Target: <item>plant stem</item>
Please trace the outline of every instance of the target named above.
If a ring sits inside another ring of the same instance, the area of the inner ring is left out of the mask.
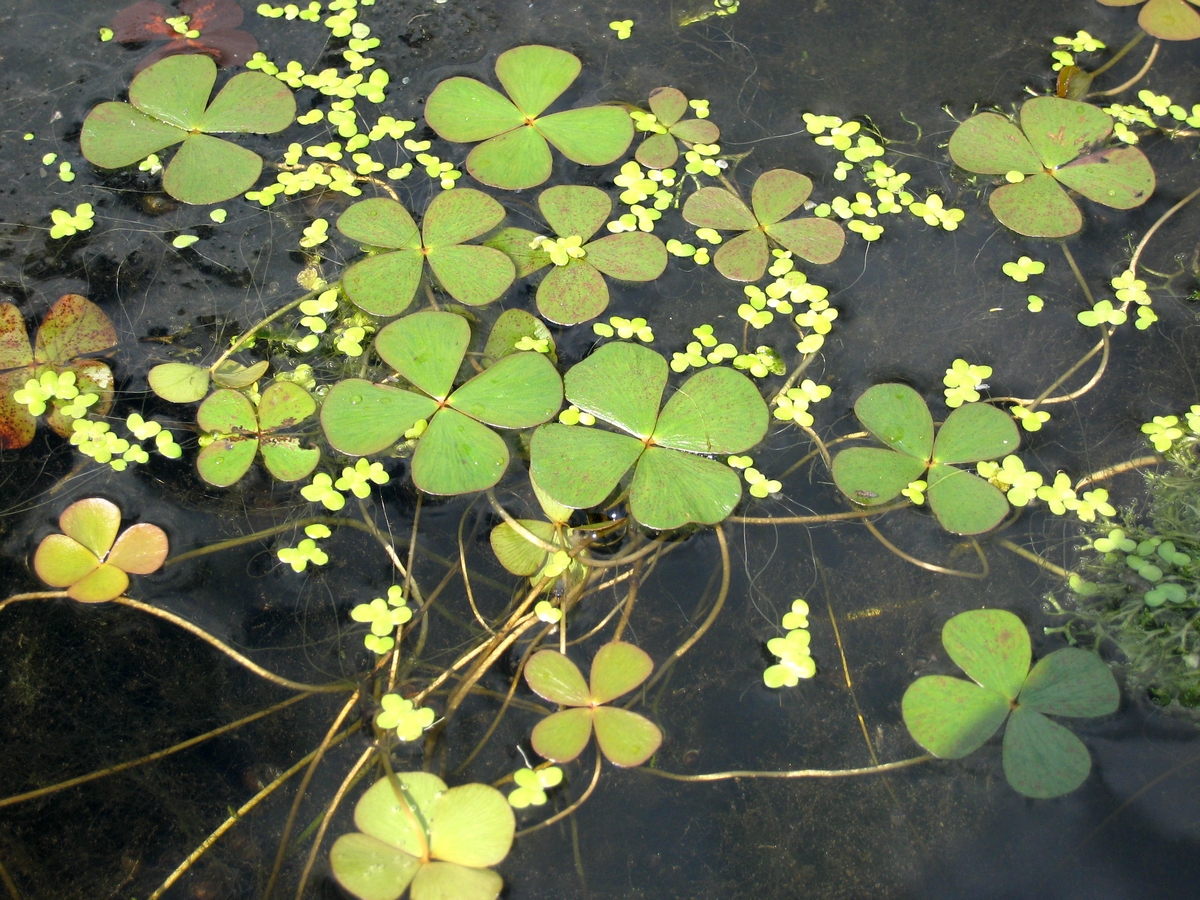
[[[1094,78],[1099,76],[1113,66],[1118,62],[1146,37],[1146,31],[1139,30],[1139,32],[1111,58],[1101,66],[1089,74]]]
[[[306,692],[289,698],[275,705],[174,745],[139,758],[121,763],[29,792],[0,799],[0,808],[14,805],[64,790],[143,765],[185,750],[218,736],[235,730],[246,724],[273,714],[301,701],[315,696],[314,692]]]
[[[1094,297],[1092,292],[1065,240],[1059,242],[1060,247],[1072,271],[1083,290],[1088,301],[1089,305],[1095,305]]]
[[[366,748],[346,775],[325,812],[310,849],[305,866],[301,874],[294,900],[302,900],[307,882],[328,826],[345,795],[356,782],[359,773],[377,751],[376,746],[372,745]]]
[[[1136,279],[1138,262],[1143,251],[1152,237],[1165,222],[1200,194],[1200,187],[1191,192],[1173,206],[1158,219],[1145,234],[1135,249],[1128,268],[1133,272]]]
[[[1064,579],[1070,578],[1073,573],[1046,560],[1035,553],[1005,538],[997,538],[996,543],[1043,569],[1052,573]]]
[[[305,756],[271,782],[235,811],[196,848],[167,878],[150,896],[147,900],[157,900],[223,835],[233,827],[249,812],[262,801],[307,765],[317,752],[316,749]],[[357,729],[356,724],[335,738],[330,745],[337,745]]]
[[[1149,455],[1098,470],[1083,477],[1075,485],[1073,489],[1077,491],[1095,482],[1105,480],[1119,474],[1163,463],[1163,459],[1157,455]]]
[[[912,502],[906,500],[891,505],[839,513],[808,516],[784,517],[752,517],[730,516],[727,521],[738,524],[772,524],[776,525],[799,524],[807,525],[868,518],[912,506]]]
[[[254,336],[257,332],[302,303],[317,296],[324,291],[329,289],[329,284],[319,290],[311,291],[292,301],[258,322],[247,331],[239,336],[233,343],[209,368],[209,373],[215,373],[217,368]]]
[[[270,672],[239,653],[203,629],[186,620],[167,611],[121,595],[110,602],[126,606],[167,621],[200,638],[255,674],[273,683],[296,691],[320,693],[337,693],[353,690],[355,686],[347,682],[336,682],[324,685],[314,685],[295,682]]]
[[[899,557],[912,564],[932,572],[979,580],[987,577],[990,571],[987,559],[977,541],[972,539],[973,546],[982,563],[982,571],[973,573],[944,567],[921,560],[903,551],[887,540],[869,520],[864,520],[864,524],[876,539],[886,548]]]
[[[1156,40],[1144,64],[1138,72],[1131,78],[1117,87],[1103,91],[1090,93],[1087,98],[1114,96],[1133,86],[1147,74],[1154,62],[1160,49],[1161,41]]]
[[[735,779],[752,778],[794,779],[799,778],[836,778],[878,774],[896,770],[933,760],[932,754],[925,754],[921,756],[898,761],[858,768],[844,769],[809,769],[782,771],[758,771],[742,770],[692,775],[679,774],[652,768],[643,767],[639,770],[658,777],[683,782],[706,782]]]
[[[592,780],[583,794],[573,803],[548,819],[517,832],[515,838],[525,837],[559,821],[575,812],[590,796],[597,785],[601,769],[602,757],[598,747],[595,752],[596,760]]]
[[[302,528],[312,524],[321,524],[332,527],[346,526],[369,532],[363,524],[353,519],[336,517],[317,516],[297,521],[289,522],[240,537],[219,542],[185,552],[169,558],[163,562],[164,568],[186,560],[242,545],[291,530]]]
[[[0,602],[0,610],[3,610],[9,604],[22,601],[32,600],[66,598],[68,595],[67,591],[63,590],[57,591],[44,591],[23,593],[11,595],[7,598]]]

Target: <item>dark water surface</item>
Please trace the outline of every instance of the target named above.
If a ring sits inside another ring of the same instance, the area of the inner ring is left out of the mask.
[[[853,236],[839,262],[808,275],[828,288],[841,315],[812,374],[835,390],[817,409],[817,430],[830,437],[856,430],[851,403],[871,383],[902,377],[940,408],[941,375],[957,355],[994,368],[993,393],[1035,397],[1095,339],[1074,321],[1085,302],[1058,248],[999,229],[970,184],[956,181],[943,147],[955,125],[978,105],[1009,107],[1048,87],[1050,37],[1085,29],[1117,48],[1135,33],[1134,13],[1093,3],[971,0],[744,0],[737,15],[678,29],[694,2],[379,2],[361,14],[384,44],[372,53],[394,77],[381,112],[414,119],[431,87],[450,74],[484,75],[504,48],[538,41],[572,50],[585,63],[566,100],[642,100],[660,84],[709,100],[726,151],[748,151],[740,182],[777,165],[812,173],[820,201],[846,190],[830,177],[836,157],[803,135],[802,112],[870,117],[894,144],[886,159],[968,215],[953,235],[929,228],[910,214],[885,219],[886,238],[869,248]],[[1200,734],[1194,725],[1127,694],[1116,716],[1073,724],[1093,754],[1093,773],[1078,791],[1055,801],[1028,801],[1006,786],[997,739],[966,760],[928,764],[865,780],[677,783],[607,767],[593,798],[568,822],[519,841],[501,867],[509,900],[577,898],[1192,898],[1200,880]],[[147,368],[188,347],[206,359],[233,334],[296,295],[299,232],[318,214],[333,220],[345,198],[306,198],[265,211],[234,199],[226,224],[210,228],[206,210],[165,203],[136,178],[94,171],[78,154],[78,130],[92,105],[119,96],[143,53],[94,39],[124,3],[9,0],[0,13],[0,289],[34,323],[61,293],[83,292],[109,313],[122,337],[114,368],[129,411],[181,415],[146,391]],[[1061,583],[992,544],[990,578],[977,582],[930,573],[899,561],[856,524],[814,528],[725,525],[734,558],[733,587],[719,621],[647,703],[667,737],[655,764],[672,772],[869,766],[865,733],[884,762],[918,754],[899,716],[903,688],[920,673],[952,671],[938,638],[944,620],[980,605],[1013,610],[1031,626],[1036,657],[1061,646],[1041,603]],[[0,612],[0,795],[8,796],[145,754],[272,704],[284,697],[184,633],[128,610],[56,602],[19,604]],[[0,812],[0,859],[23,898],[144,898],[225,816],[319,742],[340,700],[319,698],[154,765]],[[197,559],[134,583],[135,595],[191,619],[279,673],[313,683],[365,671],[368,660],[347,611],[385,590],[393,574],[371,538],[345,529],[326,542],[331,564],[300,577],[275,560],[273,539]],[[86,461],[43,428],[29,449],[0,456],[0,595],[38,589],[27,560],[68,501],[98,494],[167,529],[177,551],[307,516],[307,504],[256,470],[234,491],[200,483],[191,462],[155,459],[120,476]],[[1079,475],[1145,453],[1139,424],[1198,402],[1192,374],[1200,352],[1192,307],[1164,296],[1150,331],[1120,330],[1109,372],[1096,390],[1054,411],[1053,425],[1022,441],[1028,468]],[[643,586],[627,637],[661,661],[696,627],[710,600],[718,542],[709,530],[666,557]],[[1196,186],[1195,140],[1145,142],[1160,179],[1154,199],[1128,214],[1087,206],[1085,230],[1070,245],[1096,288],[1123,269],[1133,244],[1164,210]],[[610,314],[647,317],[668,356],[704,321],[734,332],[740,288],[711,271],[673,265],[656,283],[615,288]],[[234,829],[166,896],[194,899],[260,897],[291,796],[284,790]],[[809,599],[818,676],[794,689],[767,690],[760,680],[780,616],[797,596]],[[441,579],[469,498],[424,505],[415,575],[428,588]],[[1188,209],[1153,243],[1145,261],[1181,299],[1190,290],[1199,211]],[[979,561],[925,515],[907,511],[880,528],[913,555],[972,570]],[[250,15],[245,23],[271,58],[320,68],[326,29]],[[822,467],[788,475],[782,498],[744,504],[749,516],[844,510]],[[1197,45],[1167,44],[1145,86],[1188,107],[1200,101]],[[523,764],[516,748],[537,718],[514,711],[471,767],[449,780],[492,781]],[[1040,510],[1025,514],[1005,535],[1069,567],[1080,531]],[[500,611],[514,582],[490,557],[485,503],[465,517],[472,566],[496,585],[477,584],[481,607]],[[314,782],[299,827],[317,818],[366,740],[356,737],[334,751]],[[443,757],[456,766],[487,728],[496,702],[479,698],[446,734]],[[402,550],[411,531],[416,496],[399,476],[376,497]],[[755,464],[776,478],[810,449],[795,429],[774,429]],[[470,613],[457,581],[430,626],[448,662]],[[49,210],[94,203],[97,226],[72,241],[48,240]],[[1049,263],[1035,289],[1000,276],[1000,265],[1025,253]],[[557,336],[563,364],[574,364],[594,343],[587,326]],[[560,158],[554,178],[609,185],[617,169],[569,171]],[[40,158],[52,150],[75,165],[77,181],[64,185]],[[1108,486],[1118,504],[1141,497],[1140,477],[1126,474]],[[536,191],[505,199],[512,224],[526,224]],[[575,797],[591,775],[587,755],[566,770]],[[308,844],[289,857],[281,896],[290,896]],[[336,897],[321,859],[308,897]],[[299,129],[251,145],[274,159]],[[618,43],[606,23],[635,18],[634,38]],[[185,228],[204,240],[181,254],[169,242]],[[533,296],[521,282],[502,305],[529,308]],[[513,659],[483,682],[505,692]],[[829,611],[836,616],[854,694],[850,694]],[[1145,44],[1113,75],[1127,78],[1144,57]],[[1036,317],[1024,308],[1033,289],[1048,301]],[[501,497],[524,490],[515,464]],[[330,834],[351,828],[347,803]],[[663,238],[682,231],[672,211]],[[146,339],[183,333],[173,346]]]

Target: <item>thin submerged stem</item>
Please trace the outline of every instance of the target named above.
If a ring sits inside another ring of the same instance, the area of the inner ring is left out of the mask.
[[[1149,71],[1157,57],[1162,41],[1156,40],[1144,64],[1135,75],[1117,87],[1108,90],[1091,93],[1087,95],[1088,99],[1095,97],[1103,97],[1114,96],[1121,93],[1131,87],[1143,78]]]
[[[999,545],[1039,567],[1064,579],[1070,578],[1073,573],[1046,560],[1039,555],[1007,539],[997,538],[995,542]]]
[[[1077,491],[1096,482],[1101,481],[1122,473],[1161,464],[1163,460],[1159,455],[1149,455],[1098,470],[1083,477],[1075,484],[1073,489]]]
[[[331,527],[347,526],[369,533],[369,529],[356,520],[341,517],[315,516],[296,521],[288,522],[236,538],[218,542],[181,553],[166,559],[163,564],[164,568],[187,560],[239,546],[279,534],[291,530],[300,529],[313,524],[321,524]]]
[[[982,571],[973,573],[949,568],[921,560],[903,551],[887,540],[869,520],[864,520],[864,524],[872,534],[885,548],[906,561],[921,568],[941,574],[951,575],[978,580],[986,578],[991,571],[987,559],[977,541],[972,538],[971,542],[982,564]]]
[[[1138,33],[1109,59],[1106,63],[1089,73],[1094,79],[1112,67],[1122,59],[1145,38],[1147,33],[1139,29]]]
[[[929,753],[920,756],[903,760],[864,767],[847,769],[807,769],[783,771],[764,771],[740,770],[692,775],[679,774],[653,768],[643,767],[639,770],[657,777],[684,782],[707,782],[736,779],[756,779],[838,778],[877,774],[897,770],[929,761],[935,758]]]
[[[807,516],[785,517],[752,517],[732,516],[728,517],[727,521],[738,524],[772,524],[777,525],[800,524],[805,525],[863,519],[887,513],[912,506],[911,501],[904,500],[890,505],[846,512]]]
[[[307,293],[285,305],[258,322],[236,339],[231,345],[209,368],[210,373],[215,373],[218,367],[256,335],[259,331],[299,305],[317,296],[324,291],[330,289],[331,285],[326,285],[321,288]]]
[[[316,833],[298,883],[295,900],[302,900],[306,886],[329,823],[339,807],[346,794],[357,781],[360,772],[378,750],[373,744],[365,750],[348,772],[327,808]]]

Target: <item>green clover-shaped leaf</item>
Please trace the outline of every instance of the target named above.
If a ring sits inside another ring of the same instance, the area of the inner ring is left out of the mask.
[[[354,819],[359,831],[338,837],[330,851],[330,866],[337,882],[359,900],[398,900],[411,885],[411,900],[496,900],[504,884],[491,868],[507,857],[515,831],[515,817],[504,795],[488,785],[470,784],[449,788],[435,775],[413,771],[376,782],[356,804]]]
[[[300,424],[317,410],[315,402],[306,390],[292,382],[276,381],[263,392],[257,409],[242,392],[223,388],[208,396],[197,411],[197,423],[201,429],[212,434],[215,438],[199,452],[197,469],[204,481],[219,487],[226,487],[236,482],[246,473],[260,449],[267,470],[278,480],[289,482],[303,479],[314,469],[320,458],[320,449],[301,447],[299,438],[281,432]]]
[[[727,466],[708,458],[705,454],[737,454],[757,444],[766,432],[768,409],[749,378],[725,366],[706,369],[689,378],[659,411],[669,369],[663,357],[642,345],[617,342],[606,344],[566,374],[565,388],[568,401],[624,433],[558,424],[544,425],[535,432],[531,445],[531,474],[538,486],[557,502],[574,509],[600,505],[629,471],[634,470],[629,499],[631,515],[645,526],[666,531],[693,522],[712,525],[728,516],[741,498],[741,479]]]
[[[667,261],[666,247],[657,236],[638,231],[615,234],[590,240],[611,215],[612,203],[607,194],[595,187],[563,185],[547,189],[540,194],[538,202],[546,221],[562,242],[570,241],[571,252],[554,253],[559,246],[545,248],[547,241],[533,232],[517,228],[504,229],[487,241],[487,246],[511,253],[519,275],[527,275],[550,266],[537,291],[536,302],[541,316],[560,324],[577,324],[599,316],[609,305],[609,292],[604,276],[626,281],[640,282],[654,280],[664,271]]]
[[[954,410],[934,437],[933,420],[923,400],[912,388],[901,384],[879,384],[865,391],[854,406],[862,425],[891,449],[856,447],[840,452],[833,460],[833,480],[851,500],[869,507],[892,501],[927,471],[928,502],[943,528],[956,534],[978,534],[996,526],[1009,509],[1004,494],[991,484],[956,465],[1001,457],[1015,450],[1020,440],[1013,420],[1000,410],[982,403],[966,403]]]
[[[68,597],[83,602],[103,602],[121,595],[129,584],[128,574],[149,574],[160,568],[168,552],[167,535],[157,526],[146,523],[135,524],[117,536],[122,514],[116,505],[102,498],[89,498],[70,504],[59,517],[59,525],[64,533],[47,535],[39,545],[34,558],[34,568],[40,578],[52,587],[67,588]]]
[[[704,118],[683,119],[689,108],[689,101],[681,91],[671,87],[661,87],[653,90],[649,96],[649,105],[655,121],[648,127],[639,125],[639,130],[649,130],[649,134],[635,153],[636,160],[649,168],[664,169],[674,165],[679,156],[678,141],[682,141],[687,148],[697,143],[707,145],[716,143],[720,137],[719,127]]]
[[[458,301],[474,306],[487,305],[507,291],[515,276],[514,263],[502,252],[491,247],[464,243],[494,228],[504,217],[504,208],[491,197],[469,188],[440,192],[427,208],[421,232],[401,203],[385,198],[374,198],[355,203],[338,218],[337,227],[346,236],[367,247],[382,250],[349,266],[343,277],[343,287],[348,298],[367,313],[383,316],[396,316],[409,306],[418,288],[425,260],[442,288]]]
[[[683,216],[688,222],[705,228],[743,232],[724,242],[713,258],[714,264],[724,277],[739,281],[757,281],[763,274],[770,259],[770,240],[814,264],[830,263],[839,257],[845,241],[845,234],[840,225],[828,219],[814,217],[784,220],[800,207],[812,192],[812,181],[803,175],[786,169],[775,169],[761,174],[752,188],[750,207],[727,189],[706,186],[688,196],[683,208]]]
[[[1149,161],[1139,149],[1125,145],[1107,148],[1100,146],[1112,135],[1113,119],[1101,109],[1082,102],[1055,97],[1035,97],[1022,105],[1018,124],[996,113],[981,113],[963,122],[951,137],[948,150],[956,164],[969,171],[987,175],[1009,175],[1014,172],[1026,177],[995,189],[988,202],[998,221],[1018,233],[1031,237],[1060,238],[1075,234],[1082,226],[1082,215],[1066,189],[1073,190],[1093,201],[1116,209],[1129,209],[1144,204],[1154,190],[1155,176]]]
[[[546,422],[556,414],[562,403],[562,382],[552,363],[541,353],[523,350],[504,357],[456,389],[453,385],[470,343],[470,327],[463,317],[443,311],[422,311],[394,321],[377,333],[375,347],[380,357],[414,387],[414,391],[352,378],[338,383],[328,392],[321,410],[321,423],[332,447],[350,455],[363,456],[381,452],[400,440],[420,419],[429,422],[414,452],[411,471],[415,485],[426,493],[450,495],[484,490],[496,484],[509,463],[509,449],[493,428],[510,429],[528,428]]]
[[[969,682],[944,675],[924,676],[909,686],[901,702],[904,720],[915,741],[939,758],[962,758],[980,747],[1009,719],[1003,742],[1003,767],[1009,783],[1018,793],[1037,798],[1055,797],[1073,791],[1086,777],[1091,768],[1089,753],[1076,736],[1046,716],[1097,717],[1116,711],[1120,694],[1110,669],[1093,653],[1069,646],[1044,657],[1030,670],[1030,641],[1024,625],[1015,615],[1001,610],[982,609],[965,612],[949,620],[943,628],[943,643],[950,656],[973,681]]]
[[[628,767],[641,766],[658,748],[663,738],[659,729],[645,717],[626,710],[605,705],[642,684],[653,670],[653,662],[641,648],[623,642],[611,642],[601,647],[593,661],[589,687],[576,664],[556,650],[542,650],[532,656],[525,668],[525,677],[531,688],[541,697],[569,708],[545,718],[535,727],[531,738],[534,749],[542,756],[557,762],[570,762],[582,752],[594,729],[601,753],[617,766]]]
[[[594,106],[541,115],[573,83],[582,67],[577,57],[565,51],[538,44],[509,49],[498,57],[494,71],[509,97],[472,78],[454,77],[440,83],[429,96],[425,109],[426,122],[445,140],[468,143],[482,141],[466,158],[467,171],[482,184],[518,191],[547,181],[552,168],[551,144],[571,161],[584,165],[607,165],[622,156],[633,138],[633,122],[623,108],[616,106]]]
[[[22,316],[12,303],[0,303],[0,449],[21,449],[32,441],[36,427],[36,418],[27,407],[14,399],[13,394],[47,371],[58,375],[73,374],[75,387],[80,394],[95,393],[98,399],[88,409],[89,414],[102,417],[111,409],[114,393],[113,375],[108,365],[99,360],[81,358],[109,350],[117,344],[116,330],[106,314],[83,296],[67,293],[53,304],[42,323],[31,346]],[[71,437],[75,419],[63,413],[63,403],[48,407],[47,424],[61,437]]]
[[[104,102],[93,109],[85,120],[80,139],[83,155],[95,165],[108,169],[130,166],[176,143],[182,144],[164,171],[162,184],[167,193],[184,203],[207,204],[230,199],[252,187],[262,170],[262,160],[258,154],[212,135],[220,133],[274,134],[289,126],[295,115],[295,97],[285,84],[264,73],[246,72],[234,76],[205,108],[217,75],[216,63],[204,53],[170,56],[141,71],[133,80],[129,89],[130,102]]]

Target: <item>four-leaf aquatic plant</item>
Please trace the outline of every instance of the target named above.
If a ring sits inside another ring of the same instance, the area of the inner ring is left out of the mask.
[[[720,136],[719,128],[713,123],[703,118],[683,118],[689,107],[688,98],[680,91],[671,87],[659,87],[649,94],[649,106],[653,117],[652,121],[642,113],[643,118],[639,120],[639,129],[651,132],[636,151],[635,157],[642,165],[657,169],[665,169],[675,164],[679,153],[677,140],[689,146],[699,143],[709,145],[716,143]]]
[[[615,766],[637,767],[651,757],[661,744],[662,735],[657,726],[639,714],[605,705],[642,684],[653,670],[653,661],[643,650],[629,643],[614,641],[601,647],[593,660],[589,685],[574,662],[558,651],[542,650],[532,655],[525,668],[525,678],[536,694],[566,708],[544,719],[536,725],[530,738],[534,749],[541,756],[559,763],[574,760],[584,750],[594,729],[600,750]]]
[[[539,285],[536,296],[538,310],[545,318],[560,324],[572,325],[595,318],[608,307],[609,291],[603,276],[638,282],[655,280],[663,273],[667,263],[666,247],[658,237],[638,231],[609,235],[593,241],[589,240],[605,223],[612,211],[612,201],[604,192],[594,187],[564,185],[550,188],[540,193],[538,205],[558,240],[547,239],[525,229],[509,228],[497,233],[488,243],[509,253],[518,264],[518,275],[525,276],[548,266],[552,267]]]
[[[610,164],[622,155],[633,139],[633,122],[622,106],[595,106],[541,115],[575,80],[581,69],[580,59],[565,51],[540,44],[512,48],[496,58],[495,71],[509,98],[473,78],[454,77],[440,83],[429,96],[425,109],[426,121],[437,134],[450,142],[467,143],[481,142],[467,156],[466,169],[481,183],[504,189],[517,190],[537,186],[550,178],[552,163],[550,144],[575,163],[594,166]]]
[[[160,527],[147,523],[138,523],[127,529],[118,537],[121,515],[119,508],[110,501],[100,498],[89,498],[74,502],[65,509],[58,520],[63,534],[50,534],[43,539],[34,555],[34,568],[40,578],[52,587],[67,588],[68,597],[83,602],[104,602],[120,596],[129,584],[128,574],[149,574],[161,567],[168,551],[168,538]]]
[[[348,298],[367,313],[383,316],[396,316],[409,306],[418,288],[425,260],[446,292],[464,304],[478,306],[493,302],[507,290],[515,278],[514,264],[504,253],[491,247],[464,243],[494,228],[505,216],[504,208],[493,198],[467,187],[439,193],[426,210],[421,231],[401,203],[380,197],[355,203],[341,215],[336,226],[342,234],[363,245],[382,250],[348,267],[343,276],[343,288]]]
[[[766,432],[769,411],[753,383],[743,374],[723,366],[703,370],[686,381],[659,411],[669,367],[661,355],[640,345],[618,342],[607,344],[567,372],[564,380],[567,399],[581,410],[619,428],[624,434],[578,425],[548,424],[535,431],[531,446],[531,475],[536,484],[557,502],[576,509],[600,505],[632,468],[634,472],[629,494],[629,509],[634,519],[648,527],[665,531],[691,523],[714,524],[728,516],[741,498],[741,480],[732,468],[701,454],[738,454],[757,444]]]
[[[956,164],[969,171],[986,175],[1005,175],[1010,182],[994,190],[988,203],[997,220],[1012,230],[1029,237],[1060,238],[1075,234],[1082,226],[1082,214],[1065,189],[1073,190],[1093,201],[1117,209],[1135,208],[1148,200],[1155,187],[1155,176],[1149,161],[1139,149],[1129,146],[1101,147],[1112,135],[1114,119],[1102,110],[1087,103],[1055,97],[1037,97],[1026,101],[1020,109],[1019,125],[996,113],[981,113],[963,122],[950,138],[949,153]]]
[[[80,295],[66,294],[53,304],[43,321],[31,346],[20,311],[11,303],[0,303],[0,449],[19,449],[29,445],[35,433],[37,418],[33,413],[37,406],[23,403],[13,396],[32,380],[38,380],[48,373],[54,376],[72,375],[74,396],[94,394],[94,402],[87,407],[87,413],[102,416],[111,408],[114,388],[112,371],[104,361],[81,357],[105,352],[117,344],[117,335],[111,321],[99,307]],[[49,426],[63,438],[72,435],[74,418],[63,413],[63,399],[61,390],[56,390],[47,419]],[[41,401],[43,412],[48,405]]]
[[[509,854],[515,831],[515,817],[504,795],[486,784],[468,784],[450,788],[437,776],[421,772],[408,772],[380,780],[367,790],[355,806],[354,821],[359,831],[338,837],[330,851],[330,863],[335,880],[359,900],[398,900],[411,885],[411,900],[495,900],[503,887],[503,880],[491,869]]]
[[[375,348],[379,356],[414,387],[414,391],[358,379],[342,380],[330,390],[322,405],[321,422],[330,445],[347,454],[361,456],[379,453],[400,440],[419,420],[428,422],[411,461],[414,485],[427,493],[449,495],[484,490],[497,483],[511,459],[505,442],[492,428],[515,429],[532,427],[548,421],[561,408],[563,384],[554,365],[539,352],[525,351],[508,354],[456,389],[454,384],[470,343],[470,326],[462,316],[442,311],[421,311],[397,320],[384,327],[376,337]]]
[[[1020,793],[1033,798],[1052,798],[1076,789],[1088,775],[1092,761],[1086,748],[1074,734],[1046,716],[1095,717],[1113,713],[1119,705],[1119,691],[1111,671],[1095,653],[1069,646],[1047,655],[1030,670],[1031,646],[1025,626],[1017,616],[1004,610],[980,609],[959,614],[945,623],[941,639],[951,659],[972,679],[972,683],[945,675],[924,676],[909,686],[901,702],[904,720],[915,741],[939,758],[961,758],[981,747],[1009,719],[1003,741],[1003,767],[1009,784]]]
[[[262,393],[257,409],[243,393],[229,389],[218,390],[207,397],[197,411],[197,423],[201,429],[213,435],[213,440],[200,451],[197,460],[198,473],[208,483],[221,487],[232,485],[245,474],[260,449],[267,469],[277,479],[287,482],[302,480],[315,468],[320,458],[320,449],[301,447],[298,438],[277,432],[298,425],[315,412],[316,404],[309,392],[292,382],[276,381]]]
[[[762,278],[770,258],[770,240],[807,261],[818,264],[832,263],[841,254],[846,236],[841,226],[827,218],[810,217],[794,219],[785,218],[802,206],[812,192],[812,180],[801,174],[787,169],[774,169],[761,174],[752,187],[750,207],[730,191],[716,187],[705,187],[689,195],[683,206],[683,216],[689,223],[706,228],[744,232],[722,244],[712,260],[720,273],[731,280],[751,282]]]
[[[832,472],[836,485],[854,502],[871,507],[891,501],[927,471],[928,501],[943,528],[956,534],[978,534],[997,526],[1009,509],[1004,494],[985,480],[955,466],[998,458],[1015,451],[1020,439],[1012,418],[994,407],[980,403],[967,403],[954,410],[934,436],[934,423],[926,405],[918,393],[907,385],[891,383],[873,386],[863,393],[855,404],[855,412],[864,427],[891,449],[857,447],[842,451],[833,460]]]
[[[284,130],[296,116],[295,96],[283,82],[259,72],[241,73],[230,79],[209,105],[208,100],[217,76],[217,65],[206,55],[190,54],[164,58],[137,75],[129,86],[129,102],[104,102],[93,109],[85,120],[80,140],[82,153],[92,164],[109,169],[127,167],[178,143],[183,143],[163,172],[163,188],[173,197],[187,204],[207,204],[227,200],[253,187],[264,165],[259,154],[212,135],[224,133],[272,134]]]

